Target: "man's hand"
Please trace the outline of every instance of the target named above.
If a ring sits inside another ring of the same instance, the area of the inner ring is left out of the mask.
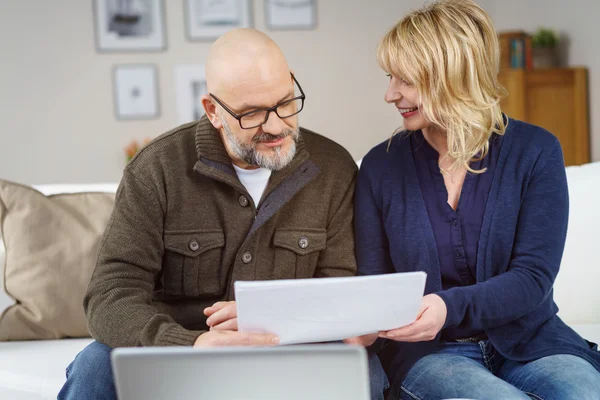
[[[206,322],[210,329],[211,330],[234,331],[238,331],[237,318],[237,310],[235,301],[228,302],[218,302],[209,307],[204,310],[204,314],[209,317]]]
[[[363,336],[354,337],[346,339],[343,340],[344,343],[350,345],[357,345],[365,347],[367,347],[371,345],[376,341],[378,337],[378,333],[371,333],[373,334],[361,335]]]
[[[447,313],[447,308],[445,303],[442,298],[435,294],[430,294],[423,297],[421,308],[418,316],[415,322],[401,328],[385,332],[381,332],[379,336],[385,338],[402,342],[414,342],[429,341],[434,339],[445,324]]]
[[[270,334],[245,333],[234,331],[229,331],[213,330],[200,335],[196,340],[194,344],[195,348],[227,347],[236,346],[274,346],[278,344],[279,340],[277,336]]]

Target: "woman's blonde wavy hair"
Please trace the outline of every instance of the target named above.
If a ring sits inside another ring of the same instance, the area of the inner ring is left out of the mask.
[[[494,133],[504,135],[507,123],[503,117],[499,103],[506,91],[498,82],[500,55],[497,34],[489,15],[472,0],[441,0],[409,14],[388,31],[380,43],[377,56],[379,64],[383,70],[414,85],[420,96],[421,112],[428,121],[447,132],[448,155],[453,161],[450,171],[464,165],[470,172],[481,173],[470,168],[470,162],[484,158],[488,153],[490,136]]]

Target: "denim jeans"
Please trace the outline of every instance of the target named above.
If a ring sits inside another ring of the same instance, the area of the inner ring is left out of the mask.
[[[112,371],[110,356],[111,352],[110,348],[98,342],[94,341],[81,351],[67,368],[66,373],[67,380],[58,395],[58,400],[82,400],[86,399],[111,400],[116,400],[117,398]]]
[[[371,396],[371,400],[384,400],[384,394],[390,386],[387,376],[384,371],[379,358],[376,354],[369,353],[368,357],[369,366],[370,384]]]
[[[570,399],[585,400],[600,399],[600,373],[588,362],[576,356],[564,354],[554,355],[523,363],[508,360],[501,356],[487,340],[476,343],[460,343],[442,342],[434,353],[419,360],[411,369],[405,378],[397,396],[401,399],[422,400],[458,398],[495,400],[506,399],[566,400]]]
[[[67,367],[66,374],[67,379],[58,396],[58,400],[89,400],[93,399],[104,400],[117,400],[116,392],[110,359],[111,349],[95,340],[79,353],[71,364]],[[383,400],[383,393],[389,386],[387,378],[382,368],[378,356],[369,354],[369,365],[371,392],[372,400]]]

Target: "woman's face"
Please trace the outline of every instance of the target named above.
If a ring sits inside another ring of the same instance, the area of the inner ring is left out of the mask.
[[[421,130],[428,127],[430,124],[425,118],[420,109],[419,96],[416,88],[411,84],[400,78],[390,75],[390,82],[385,97],[386,103],[394,104],[404,119],[404,128],[411,131]]]

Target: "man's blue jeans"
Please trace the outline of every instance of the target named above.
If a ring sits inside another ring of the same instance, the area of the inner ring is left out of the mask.
[[[72,363],[66,368],[66,382],[58,395],[58,400],[81,400],[85,399],[112,400],[116,400],[117,398],[112,371],[110,355],[112,349],[98,342],[94,341],[85,348],[77,355]]]
[[[94,341],[79,353],[71,364],[67,367],[66,374],[67,380],[58,396],[58,400],[87,400],[91,399],[104,400],[117,400],[110,359],[111,348]],[[378,357],[370,354],[369,365],[371,381],[372,400],[383,400],[383,391],[388,385],[387,379],[381,367]]]
[[[397,395],[400,399],[419,400],[458,398],[496,400],[507,399],[566,400],[570,399],[585,400],[600,399],[600,373],[588,362],[576,356],[563,354],[550,356],[526,363],[521,363],[508,360],[501,356],[487,340],[476,343],[455,343],[445,342],[440,344],[436,352],[421,359],[413,366],[405,378]]]

